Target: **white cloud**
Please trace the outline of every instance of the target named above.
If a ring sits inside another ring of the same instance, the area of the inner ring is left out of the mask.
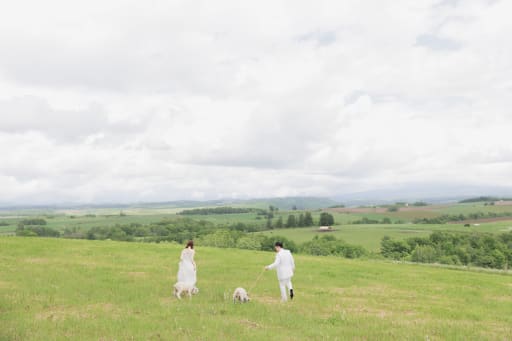
[[[265,1],[251,4],[236,2],[154,1],[150,4],[121,1],[74,3],[54,0],[45,2],[25,1],[7,4],[0,13],[0,178],[3,193],[1,202],[37,203],[71,201],[143,201],[200,198],[299,195],[339,195],[353,191],[395,187],[413,183],[450,183],[511,187],[512,149],[508,140],[512,117],[508,111],[512,104],[512,46],[508,43],[512,27],[507,15],[512,9],[510,2],[477,0],[463,1],[351,1],[347,2]]]

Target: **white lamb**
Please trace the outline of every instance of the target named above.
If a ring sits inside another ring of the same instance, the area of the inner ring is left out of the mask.
[[[233,302],[236,303],[237,301],[241,303],[245,303],[250,301],[250,299],[247,292],[244,288],[239,287],[237,288],[236,288],[233,294]]]
[[[199,289],[193,285],[189,283],[181,282],[177,282],[174,286],[174,295],[180,300],[183,293],[187,293],[190,298],[193,294],[197,294],[199,291]]]

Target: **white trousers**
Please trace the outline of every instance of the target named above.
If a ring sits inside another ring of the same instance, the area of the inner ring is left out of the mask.
[[[281,301],[287,301],[288,297],[286,288],[288,288],[288,290],[293,289],[291,281],[291,278],[288,278],[284,279],[280,279],[279,281],[279,285],[281,293]]]

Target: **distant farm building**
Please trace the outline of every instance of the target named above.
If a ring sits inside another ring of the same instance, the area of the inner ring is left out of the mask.
[[[330,226],[321,226],[318,228],[318,232],[327,232],[334,231],[332,227]]]

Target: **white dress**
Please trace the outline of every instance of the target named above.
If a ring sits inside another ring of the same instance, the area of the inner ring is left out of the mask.
[[[179,268],[177,276],[177,282],[183,282],[187,283],[191,285],[196,285],[196,269],[194,259],[195,250],[189,248],[185,248],[182,252],[180,257]]]

